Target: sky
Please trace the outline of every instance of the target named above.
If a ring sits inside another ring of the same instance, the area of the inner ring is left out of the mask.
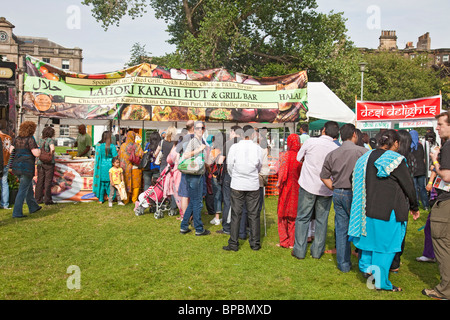
[[[118,27],[112,25],[106,32],[93,17],[89,7],[81,4],[81,0],[2,0],[0,14],[15,26],[14,34],[20,36],[33,36],[46,38],[68,48],[78,47],[83,49],[83,73],[100,73],[114,71],[120,69],[129,61],[131,48],[134,43],[138,42],[154,56],[161,56],[174,51],[175,47],[167,43],[169,36],[166,30],[167,26],[164,21],[155,18],[153,10],[149,7],[143,17],[133,19],[126,17],[122,19]],[[398,38],[397,42],[398,48],[404,48],[410,40],[416,47],[418,37],[429,31],[432,49],[443,48],[450,48],[450,24],[447,19],[450,11],[450,1],[443,0],[420,0],[317,0],[317,10],[324,13],[335,12],[343,12],[346,19],[347,34],[357,47],[378,48],[381,30],[395,30]]]

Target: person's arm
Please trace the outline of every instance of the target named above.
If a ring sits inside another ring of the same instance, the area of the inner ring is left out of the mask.
[[[429,193],[432,189],[432,187],[435,179],[437,175],[435,171],[432,169],[430,170],[432,170],[430,175],[428,183],[426,187],[426,189]],[[433,166],[432,166],[433,168],[435,167]]]
[[[415,187],[414,188],[414,183],[407,167],[407,165],[403,160],[401,163],[391,174],[396,180],[405,194],[408,199],[410,206],[410,212],[413,216],[413,219],[416,220],[419,218],[420,214],[418,204]]]
[[[163,140],[161,140],[161,141],[158,145],[158,146],[153,155],[155,159],[157,158],[159,153],[161,152]]]
[[[188,152],[184,152],[186,153],[185,158],[188,158],[193,157],[198,154],[202,152],[206,147],[206,145],[202,144],[201,145],[201,146],[192,151]]]
[[[112,173],[113,172],[109,171],[109,176],[111,185],[115,185],[113,183],[113,178]]]
[[[80,157],[84,156],[89,153],[89,152],[91,148],[90,144],[89,146],[88,144],[85,149],[81,154],[80,152]]]
[[[333,184],[333,182],[331,178],[331,173],[330,156],[330,152],[325,158],[320,175],[320,178],[321,180],[325,185],[328,189],[332,190],[334,189]]]
[[[442,170],[441,165],[438,161],[438,156],[440,152],[440,150],[436,148],[435,151],[430,154],[431,160],[437,174],[438,175],[439,175],[444,182],[449,183],[450,183],[450,169],[443,169]]]
[[[268,157],[268,150],[266,147],[265,149],[261,149],[262,155],[262,159],[260,175],[263,176],[268,176],[270,173],[270,169]]]
[[[235,154],[236,146],[234,145],[232,145],[229,150],[226,158],[227,164],[227,170],[229,175],[231,176],[232,174],[233,168],[234,170]]]
[[[39,157],[41,153],[41,150],[38,148],[33,148],[35,149],[31,149],[32,154],[36,157]]]
[[[305,155],[307,149],[308,141],[310,140],[306,140],[304,144],[303,143],[297,155],[297,161],[301,162]]]
[[[49,146],[51,154],[52,152],[52,155],[55,151],[55,147],[54,140],[52,140]]]

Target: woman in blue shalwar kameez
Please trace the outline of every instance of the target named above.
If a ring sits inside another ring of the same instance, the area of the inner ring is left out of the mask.
[[[353,174],[353,196],[349,226],[349,238],[360,251],[359,268],[362,273],[367,276],[373,275],[375,279],[375,288],[382,290],[395,291],[401,291],[401,288],[392,285],[389,279],[389,269],[396,253],[401,251],[401,245],[405,235],[409,210],[415,221],[419,216],[418,205],[414,185],[404,157],[397,153],[399,145],[399,134],[394,130],[385,130],[378,141],[380,148],[367,152],[357,161]]]
[[[93,192],[98,198],[100,203],[103,203],[105,194],[109,196],[110,189],[110,185],[109,170],[112,166],[112,159],[118,155],[116,147],[111,142],[111,132],[106,131],[102,134],[102,138],[95,148],[95,162],[94,169],[93,188]]]

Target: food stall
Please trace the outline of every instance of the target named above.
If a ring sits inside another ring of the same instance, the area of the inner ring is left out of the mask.
[[[84,125],[100,125],[147,129],[165,129],[169,126],[184,127],[187,120],[202,120],[208,123],[207,127],[211,129],[227,129],[236,124],[257,124],[269,128],[278,128],[283,127],[295,130],[296,123],[307,118],[307,78],[306,71],[275,77],[257,77],[231,72],[222,68],[203,70],[174,69],[145,63],[118,71],[101,74],[89,74],[75,73],[63,70],[30,56],[26,56],[22,107],[25,112],[33,113],[41,118],[58,119],[60,124]],[[68,155],[57,157],[53,192],[55,201],[72,201],[95,200],[91,192],[94,159],[75,159]]]

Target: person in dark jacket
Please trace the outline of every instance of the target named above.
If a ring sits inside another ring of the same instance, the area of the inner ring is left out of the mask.
[[[417,131],[413,130],[409,132],[412,138],[411,151],[416,160],[416,166],[414,172],[414,183],[416,191],[417,197],[421,202],[425,210],[428,211],[429,209],[429,202],[428,195],[426,190],[426,186],[427,172],[425,154],[423,145],[419,141],[419,136]]]
[[[401,251],[401,245],[405,235],[409,210],[415,220],[420,216],[416,195],[412,179],[404,157],[397,152],[400,138],[396,130],[385,130],[380,136],[378,142],[379,148],[365,153],[356,163],[353,175],[353,195],[349,227],[349,238],[360,251],[359,268],[365,277],[374,276],[376,289],[398,292],[403,290],[395,286],[389,281],[389,270],[396,253]]]

